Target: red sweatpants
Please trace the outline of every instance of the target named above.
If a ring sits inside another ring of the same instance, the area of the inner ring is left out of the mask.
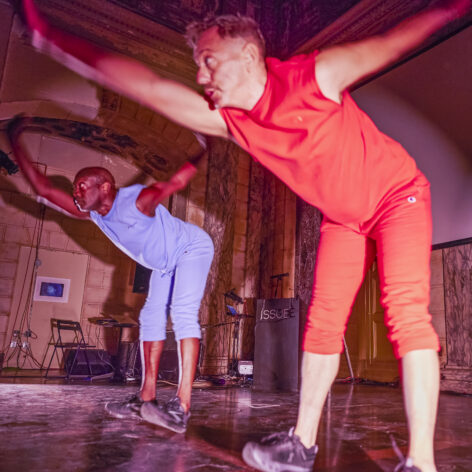
[[[420,349],[439,349],[438,337],[431,324],[431,317],[428,311],[430,284],[431,218],[429,183],[420,173],[415,180],[387,198],[380,206],[373,217],[362,224],[345,226],[326,219],[322,222],[320,243],[317,256],[313,291],[304,333],[303,350],[320,354],[333,354],[342,352],[343,346],[342,339],[354,300],[366,272],[377,254],[380,279],[381,301],[385,311],[385,320],[396,357],[401,359],[408,351]]]

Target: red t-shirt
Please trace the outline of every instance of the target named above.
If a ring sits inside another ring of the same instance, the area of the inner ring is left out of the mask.
[[[284,62],[274,58],[266,58],[268,76],[263,95],[251,111],[234,108],[222,108],[220,112],[236,142],[262,164],[269,169],[303,199],[318,208],[331,220],[345,224],[360,223],[371,218],[382,201],[398,189],[414,179],[418,172],[415,162],[399,144],[379,131],[372,121],[355,103],[348,92],[344,92],[341,105],[323,96],[315,80],[315,53],[296,56]]]

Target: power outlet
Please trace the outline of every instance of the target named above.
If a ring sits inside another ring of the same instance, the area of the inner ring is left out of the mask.
[[[239,361],[238,364],[238,370],[240,375],[252,375],[253,373],[253,362],[251,361]]]

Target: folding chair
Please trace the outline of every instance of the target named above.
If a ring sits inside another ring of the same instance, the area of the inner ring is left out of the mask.
[[[92,368],[92,364],[88,355],[88,350],[97,347],[86,343],[80,323],[79,321],[63,320],[51,318],[51,339],[48,346],[54,346],[45,375],[47,379],[49,372],[55,354],[60,365],[58,351],[61,350],[62,354],[62,359],[66,373],[65,378],[69,380],[72,376],[77,377],[82,377],[93,378],[94,376]],[[83,352],[88,370],[88,374],[73,374],[74,370],[79,359],[79,352]],[[66,357],[67,351],[72,352],[73,358],[72,362],[68,362]],[[47,352],[44,357],[46,359]]]

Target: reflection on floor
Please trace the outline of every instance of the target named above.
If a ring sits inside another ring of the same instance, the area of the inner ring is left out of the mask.
[[[108,384],[104,382],[88,384],[80,383],[65,384],[37,379],[10,379],[0,376],[0,470],[4,472],[33,471],[129,471],[133,472],[150,471],[180,472],[197,471],[249,471],[239,456],[245,441],[257,439],[265,434],[286,429],[293,425],[297,414],[297,395],[288,393],[265,393],[239,387],[228,388],[216,387],[194,390],[192,416],[186,435],[179,435],[139,421],[114,419],[106,415],[103,407],[108,400],[125,398],[136,390],[136,386]],[[391,446],[390,434],[394,437],[401,449],[405,450],[407,434],[400,390],[394,387],[336,384],[326,405],[319,437],[320,452],[315,465],[315,471],[357,472],[393,471],[397,461]],[[443,394],[441,398],[436,437],[436,452],[439,471],[472,472],[472,397]],[[174,387],[166,386],[159,390],[161,399],[169,398],[174,393]]]

